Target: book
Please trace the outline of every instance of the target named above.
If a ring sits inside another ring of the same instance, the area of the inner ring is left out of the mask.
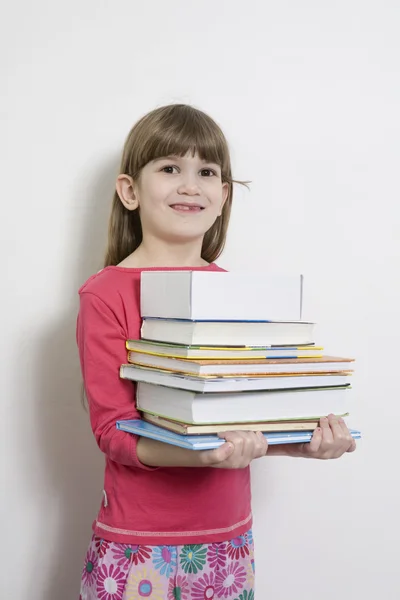
[[[141,329],[141,338],[147,340],[188,345],[241,346],[245,345],[256,346],[281,345],[303,345],[313,342],[314,323],[299,321],[291,322],[251,321],[197,321],[155,318],[144,318]]]
[[[278,358],[284,358],[321,357],[323,349],[312,344],[305,346],[229,346],[225,347],[172,344],[160,342],[154,342],[141,339],[142,340],[127,340],[126,345],[128,352],[138,352],[151,355],[185,359],[198,359],[237,360],[244,359],[248,360],[269,358],[273,359]]]
[[[343,386],[350,383],[350,374],[341,372],[334,374],[327,374],[321,373],[314,375],[297,373],[291,374],[268,374],[263,376],[241,377],[234,377],[198,376],[172,372],[150,367],[149,368],[131,364],[125,364],[120,367],[120,378],[133,380],[133,381],[165,386],[178,389],[204,393],[244,392],[254,390],[277,390],[281,389],[326,387]]]
[[[116,427],[120,430],[184,448],[194,450],[204,450],[217,448],[224,443],[224,439],[219,438],[216,434],[212,435],[200,435],[186,436],[163,429],[157,426],[142,420],[129,420],[125,421],[117,421]],[[295,432],[265,432],[264,435],[268,441],[269,445],[293,443],[310,442],[312,435],[312,431],[297,431]],[[351,434],[354,439],[361,439],[361,433],[357,430],[350,430]]]
[[[244,426],[242,423],[237,423],[210,425],[195,425],[187,424],[156,416],[149,413],[142,413],[142,419],[148,422],[170,431],[184,435],[201,435],[226,431],[259,431],[263,432],[270,431],[277,431],[281,432],[290,431],[313,431],[319,424],[318,420],[311,421],[307,420],[246,423]]]
[[[143,318],[152,317],[198,320],[302,320],[303,275],[234,273],[202,271],[159,271],[154,270],[141,272],[141,314]]]
[[[203,376],[246,376],[285,373],[334,373],[340,371],[352,372],[351,366],[355,359],[327,356],[312,358],[303,358],[287,359],[283,358],[273,359],[232,359],[224,360],[180,359],[131,351],[128,354],[128,363],[139,366],[157,368],[168,371],[183,373],[188,375]]]
[[[155,415],[190,424],[210,424],[284,420],[317,419],[330,413],[337,414],[348,413],[352,400],[352,390],[349,385],[330,388],[318,388],[295,390],[257,391],[243,392],[201,393],[146,383],[139,383],[137,387],[136,403],[138,409]]]

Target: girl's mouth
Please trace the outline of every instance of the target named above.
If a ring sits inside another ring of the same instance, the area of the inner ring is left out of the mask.
[[[194,212],[198,213],[202,211],[204,208],[199,205],[183,204],[174,204],[170,206],[170,207],[175,210],[181,212]]]

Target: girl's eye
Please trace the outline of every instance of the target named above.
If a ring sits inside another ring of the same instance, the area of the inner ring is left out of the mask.
[[[166,165],[168,166],[164,166],[161,170],[166,173],[168,173],[170,174],[174,172],[174,169],[177,169],[177,167],[170,165]]]
[[[201,170],[202,177],[203,176],[207,177],[216,176],[216,172],[214,170],[207,168],[205,168]]]

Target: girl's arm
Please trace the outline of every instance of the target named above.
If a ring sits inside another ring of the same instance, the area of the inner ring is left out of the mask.
[[[126,363],[126,352],[125,343],[127,336],[124,323],[120,321],[118,316],[121,312],[118,306],[113,309],[96,294],[84,290],[80,295],[80,307],[77,324],[77,340],[85,391],[87,399],[92,429],[98,445],[102,452],[114,461],[124,465],[146,469],[152,469],[141,463],[137,455],[137,445],[138,437],[116,429],[116,421],[140,418],[135,403],[135,388],[132,382],[118,378],[121,364]]]
[[[264,436],[260,433],[241,431],[243,432],[225,432],[219,435],[227,441],[217,449],[206,451],[196,451],[184,449],[146,438],[140,438],[137,445],[137,454],[141,462],[149,466],[169,467],[173,466],[188,467],[209,467],[229,469],[246,468],[252,460],[265,456],[268,449],[268,444]]]
[[[198,467],[202,466],[201,456],[201,452],[186,449],[143,437],[138,439],[137,450],[137,455],[141,463],[149,466],[166,467]],[[225,452],[228,450],[226,447]]]

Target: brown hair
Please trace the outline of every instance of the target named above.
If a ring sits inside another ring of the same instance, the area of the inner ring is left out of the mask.
[[[141,118],[132,128],[124,144],[119,174],[127,174],[138,180],[142,168],[151,161],[164,156],[174,155],[183,156],[189,152],[193,154],[197,153],[202,160],[213,162],[221,166],[222,181],[229,184],[228,196],[220,216],[206,233],[204,237],[201,256],[205,261],[212,262],[219,256],[224,248],[231,210],[233,189],[233,183],[242,183],[246,186],[246,182],[235,182],[232,177],[229,149],[226,139],[221,129],[211,117],[194,107],[182,104],[174,104],[155,109]],[[115,190],[109,222],[108,243],[105,259],[105,266],[118,264],[139,247],[142,240],[142,228],[138,209],[130,212],[124,206]]]

